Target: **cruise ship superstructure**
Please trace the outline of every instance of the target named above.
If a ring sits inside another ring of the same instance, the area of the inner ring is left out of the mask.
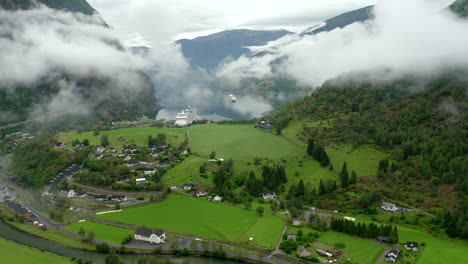
[[[196,118],[196,111],[189,106],[188,107],[188,108],[179,112],[178,113],[176,116],[175,126],[180,126],[182,127],[190,125]]]

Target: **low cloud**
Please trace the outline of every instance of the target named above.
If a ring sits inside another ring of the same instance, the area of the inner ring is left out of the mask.
[[[122,47],[115,32],[103,25],[102,18],[98,15],[89,16],[51,9],[40,4],[37,8],[30,10],[10,11],[0,10],[0,77],[0,89],[5,89],[12,94],[18,86],[35,87],[40,83],[47,83],[50,90],[56,91],[52,98],[40,105],[35,105],[31,111],[31,119],[36,120],[54,119],[60,115],[69,114],[87,115],[104,97],[99,96],[104,85],[117,93],[122,92],[127,95],[136,94],[145,82],[137,70],[147,65],[146,61],[138,57],[133,56]],[[87,99],[82,98],[78,89],[83,86],[87,87]],[[77,83],[78,79],[86,83]]]
[[[240,76],[268,77],[273,71],[279,71],[297,80],[303,85],[318,86],[327,80],[343,74],[347,74],[372,70],[388,73],[393,77],[409,74],[421,76],[429,76],[448,67],[468,67],[468,54],[466,50],[468,43],[468,21],[461,19],[445,9],[452,1],[434,1],[416,0],[412,1],[398,0],[380,0],[375,8],[375,20],[362,23],[356,23],[344,28],[301,38],[288,36],[287,38],[277,41],[280,45],[269,45],[263,48],[271,54],[263,57],[243,58],[222,67],[217,74],[229,76],[235,81]],[[261,50],[257,46],[255,50]]]

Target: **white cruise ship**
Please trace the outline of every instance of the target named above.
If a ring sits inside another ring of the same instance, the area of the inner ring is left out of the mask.
[[[176,120],[174,125],[183,127],[191,124],[196,118],[196,111],[189,106],[188,107],[188,108],[177,113]]]

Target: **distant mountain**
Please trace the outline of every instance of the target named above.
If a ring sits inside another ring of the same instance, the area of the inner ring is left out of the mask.
[[[326,32],[331,31],[337,28],[343,28],[351,24],[358,22],[363,22],[374,18],[373,12],[374,6],[368,6],[363,8],[362,8],[341,14],[337,16],[327,20],[320,24],[316,26],[311,27],[302,32],[300,35],[312,35],[317,34],[321,32]]]
[[[87,15],[91,15],[96,12],[92,6],[84,0],[36,0],[36,2],[44,4],[51,8],[63,10],[73,12],[82,13]],[[0,0],[0,7],[7,10],[30,9],[34,4],[34,0]]]
[[[95,73],[81,74],[67,70],[58,68],[32,84],[10,84],[6,87],[0,87],[0,126],[21,123],[29,118],[33,108],[51,102],[55,96],[62,93],[62,83],[65,81],[74,85],[76,100],[80,99],[90,107],[91,114],[83,118],[90,121],[106,120],[110,121],[135,118],[144,114],[154,118],[160,108],[155,97],[154,86],[150,78],[138,69],[122,69],[122,74],[133,79],[133,89],[116,89],[115,80],[96,72]],[[10,11],[31,9],[38,3],[44,4],[51,8],[76,13],[81,13],[87,15],[93,15],[98,13],[84,0],[0,0],[0,8]],[[109,48],[124,51],[121,44],[116,40],[102,38],[100,41]],[[0,39],[4,33],[8,37],[8,31],[0,32]],[[9,36],[14,43],[15,37]],[[99,25],[106,26],[105,22]],[[56,113],[60,118],[60,113]]]
[[[462,17],[468,17],[468,0],[458,0],[454,2],[450,7],[451,10]]]
[[[177,41],[181,46],[184,56],[189,59],[192,66],[196,66],[207,69],[213,69],[218,66],[221,62],[227,58],[237,59],[243,55],[249,55],[250,52],[247,46],[259,46],[264,45],[271,41],[276,40],[284,36],[292,33],[286,30],[264,31],[258,31],[242,29],[236,30],[229,30],[206,36],[196,38],[191,40],[187,39],[182,39]]]

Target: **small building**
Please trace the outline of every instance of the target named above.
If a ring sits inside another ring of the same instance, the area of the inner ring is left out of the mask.
[[[290,241],[296,241],[297,240],[297,236],[296,235],[290,234],[291,235],[287,235],[287,240]]]
[[[397,246],[390,251],[390,252],[385,255],[386,259],[387,262],[394,263],[401,257],[400,252],[401,254],[401,250],[399,245],[397,245]]]
[[[387,243],[389,242],[389,238],[385,236],[378,236],[376,240],[380,243]]]
[[[120,178],[119,179],[118,183],[122,183],[126,182],[130,180],[130,177],[128,176],[124,176]]]
[[[96,149],[96,153],[101,154],[105,151],[105,147],[101,146],[98,146]]]
[[[135,240],[145,241],[153,244],[154,243],[156,244],[165,243],[165,239],[166,239],[165,235],[165,231],[161,229],[157,230],[148,229],[146,228],[141,227],[136,230],[136,231],[134,236]]]
[[[59,148],[66,147],[66,146],[64,143],[60,142],[55,142],[54,146],[55,148]]]
[[[145,178],[136,178],[136,184],[144,184],[148,183],[148,180]]]
[[[313,254],[312,252],[303,246],[299,246],[297,249],[297,255],[302,258],[307,258],[312,256]]]
[[[263,199],[268,200],[276,199],[276,193],[274,192],[265,192],[267,193],[263,193]]]
[[[133,167],[138,165],[141,163],[138,161],[129,161],[127,164],[128,167]]]
[[[150,168],[152,169],[148,169],[144,170],[144,174],[147,175],[153,174],[157,171],[156,170],[155,168]]]
[[[200,189],[195,191],[195,196],[197,197],[206,196],[208,193],[204,190]]]
[[[356,219],[356,218],[345,216],[344,218],[345,220],[354,222]]]
[[[183,189],[186,190],[190,191],[190,190],[194,189],[196,185],[191,183],[187,183],[183,185]]]
[[[213,197],[213,201],[218,202],[222,202],[222,197],[218,195],[217,195]]]
[[[107,200],[107,195],[95,195],[94,197],[95,201],[98,201],[102,202]]]
[[[387,212],[391,212],[393,213],[398,211],[398,207],[394,204],[385,202],[382,202],[382,204],[381,209]]]
[[[406,242],[405,247],[406,249],[416,251],[418,250],[418,242]]]
[[[178,189],[177,185],[171,185],[170,188],[172,190],[177,190]]]
[[[301,219],[299,218],[295,218],[293,221],[293,225],[296,226],[300,226],[301,224]]]
[[[120,202],[127,201],[127,197],[122,195],[112,195],[108,197],[108,200],[116,202]]]
[[[72,189],[70,189],[67,193],[67,197],[69,198],[73,198],[76,197],[76,192]]]
[[[112,147],[108,149],[107,152],[111,153],[115,153],[118,151],[113,147]]]
[[[317,253],[321,256],[331,258],[329,257],[333,257],[333,254],[327,251],[320,249],[316,249]]]
[[[79,192],[75,195],[78,195],[76,196],[82,198],[86,197],[87,193],[83,191],[82,191],[80,192]]]
[[[96,159],[101,160],[104,156],[101,154],[96,154],[95,157]]]
[[[273,129],[273,126],[269,123],[266,121],[262,121],[257,125],[257,129],[258,128],[269,131]]]

